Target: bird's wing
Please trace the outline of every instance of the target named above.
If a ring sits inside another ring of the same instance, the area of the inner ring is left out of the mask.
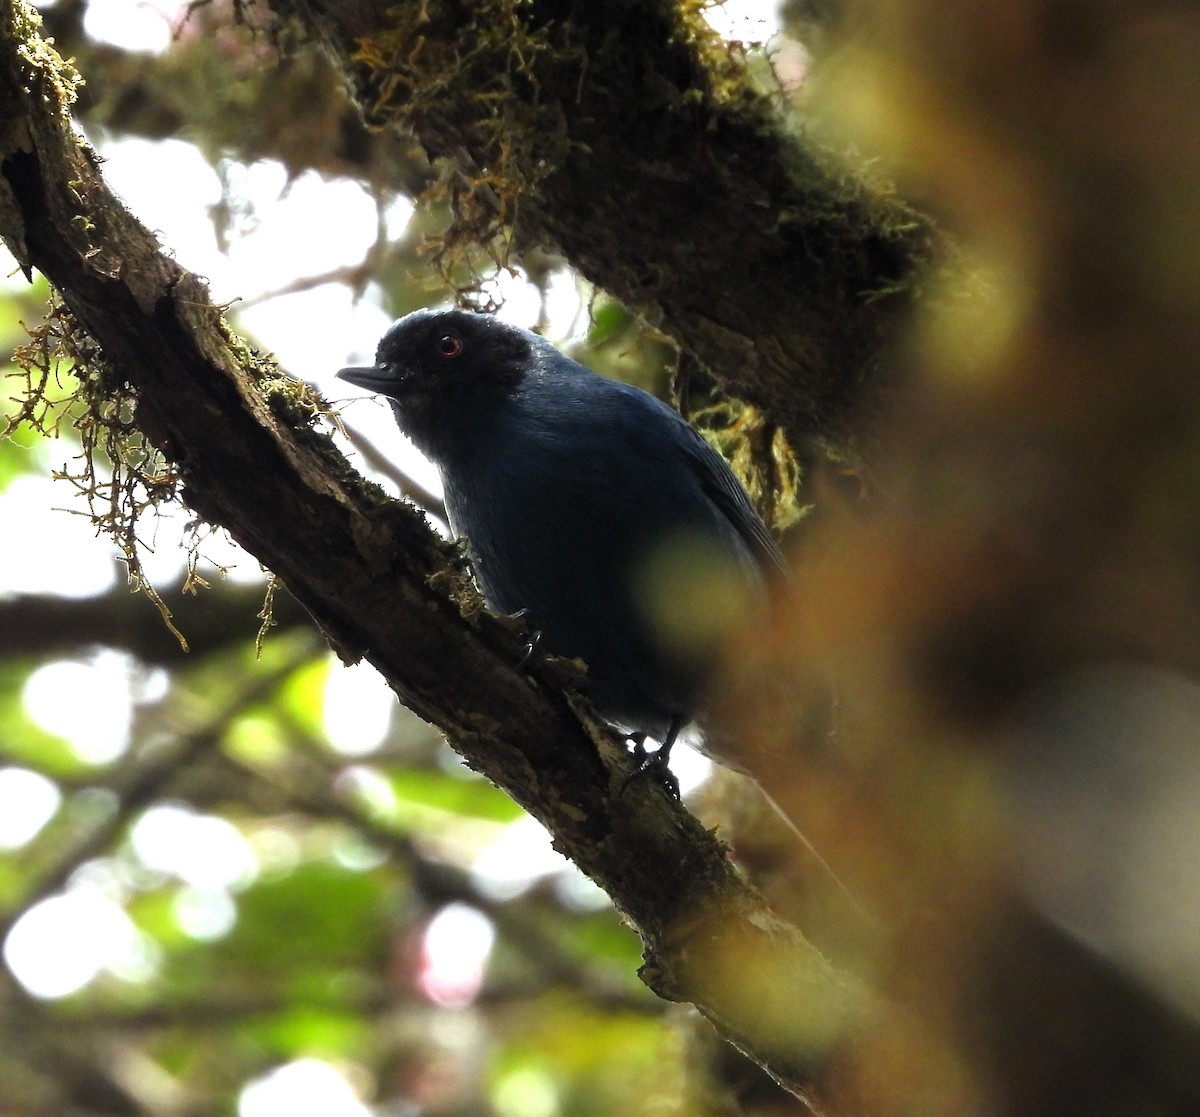
[[[788,572],[784,558],[770,533],[725,459],[693,428],[680,417],[688,432],[684,445],[689,464],[705,492],[736,530],[765,572],[776,572],[786,576]]]
[[[550,348],[551,360],[545,368],[552,375],[570,375],[571,390],[567,395],[573,404],[585,399],[591,414],[607,427],[617,424],[623,427],[632,421],[640,427],[648,409],[659,417],[645,426],[652,430],[660,430],[658,424],[664,421],[679,431],[679,438],[670,441],[681,454],[704,492],[737,532],[764,573],[788,574],[786,563],[773,538],[725,459],[674,408],[638,388],[601,376]],[[534,397],[539,406],[544,406],[547,396]]]

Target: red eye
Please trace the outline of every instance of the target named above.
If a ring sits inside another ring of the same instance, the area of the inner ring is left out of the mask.
[[[441,355],[448,358],[457,357],[462,351],[462,342],[458,337],[449,334],[441,337],[437,344],[438,350]]]

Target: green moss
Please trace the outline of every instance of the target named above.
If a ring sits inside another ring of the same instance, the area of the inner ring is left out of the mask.
[[[126,563],[130,584],[154,602],[167,626],[186,651],[187,641],[172,622],[171,612],[143,572],[138,525],[147,513],[179,499],[180,475],[136,425],[138,395],[110,365],[97,344],[55,296],[42,323],[29,331],[30,341],[14,350],[13,361],[26,377],[26,389],[19,410],[0,436],[9,436],[22,420],[46,436],[55,436],[67,421],[79,435],[81,452],[53,476],[70,484],[85,502],[93,525],[113,540]],[[61,384],[64,375],[75,379],[75,389],[66,399],[51,401],[46,392],[51,381]],[[198,583],[194,550],[189,556],[189,589]]]
[[[472,621],[486,614],[487,610],[481,596],[474,586],[466,572],[465,566],[454,564],[437,570],[426,579],[429,586],[438,593],[451,599],[465,619]]]
[[[566,144],[553,125],[553,111],[535,95],[543,60],[548,54],[586,64],[579,52],[552,45],[548,28],[532,29],[522,10],[528,6],[512,0],[480,0],[469,5],[397,5],[389,10],[389,26],[360,42],[354,59],[362,79],[361,97],[367,119],[377,126],[399,124],[420,135],[444,134],[450,147],[458,135],[475,158],[474,170],[457,176],[445,175],[424,201],[446,201],[452,213],[451,225],[432,244],[432,261],[447,275],[477,248],[497,267],[508,264],[511,231],[521,201],[565,155]],[[462,164],[461,152],[430,150],[431,157],[454,154]]]
[[[141,559],[143,524],[161,508],[181,501],[182,479],[177,469],[150,441],[138,426],[139,394],[108,361],[99,346],[81,326],[54,293],[44,321],[29,331],[29,340],[14,351],[13,362],[25,380],[18,406],[0,430],[0,438],[11,437],[23,424],[51,438],[69,425],[78,435],[81,451],[54,476],[72,486],[84,503],[94,528],[112,539],[126,565],[131,586],[147,595],[185,651],[188,642],[173,622],[170,610],[145,574]],[[349,465],[328,439],[315,433],[319,421],[338,425],[337,416],[310,386],[283,374],[274,359],[240,340],[222,321],[219,326],[235,359],[249,375],[273,413],[297,432],[311,432],[312,443],[331,457],[342,473],[350,473]],[[197,571],[210,529],[196,520],[187,541],[185,593],[208,585]],[[261,615],[260,643],[270,625],[271,584]]]
[[[338,412],[329,406],[318,392],[306,382],[283,372],[273,358],[247,346],[247,363],[239,362],[255,381],[273,414],[294,428],[314,429],[323,421],[329,423],[345,435]]]
[[[742,401],[722,400],[697,410],[691,417],[709,442],[727,459],[769,526],[777,533],[785,531],[802,518],[811,508],[801,498],[804,468],[782,429],[769,424],[759,409]]]
[[[690,128],[696,117],[735,103],[760,117],[764,132],[775,126],[762,98],[753,94],[744,52],[718,38],[703,19],[699,1],[646,3],[620,17],[636,24],[638,33],[596,28],[602,21],[581,18],[569,0],[534,4],[519,0],[447,0],[389,8],[386,27],[360,40],[353,56],[366,118],[377,127],[396,126],[422,138],[431,159],[445,158],[442,177],[422,202],[445,202],[452,216],[448,227],[430,239],[430,259],[460,296],[477,290],[482,267],[507,267],[521,231],[523,209],[538,206],[544,185],[563,169],[585,174],[594,166],[592,190],[619,188],[621,173],[609,174],[615,157],[625,167],[631,131],[645,133],[638,146],[652,162],[672,141],[664,136]],[[625,142],[610,144],[601,130],[589,145],[579,142],[572,115],[597,120],[628,101],[628,89],[638,89],[640,104],[635,119],[613,119],[611,128]],[[451,273],[467,264],[467,279]]]
[[[52,39],[46,39],[41,34],[43,23],[37,10],[22,0],[13,0],[11,22],[3,31],[18,43],[17,54],[27,69],[26,79],[30,88],[37,88],[44,98],[53,100],[57,111],[65,118],[69,117],[83,79],[71,60],[62,58],[54,48]]]

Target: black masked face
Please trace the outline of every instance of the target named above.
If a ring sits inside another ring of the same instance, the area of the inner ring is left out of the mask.
[[[490,412],[517,389],[528,371],[532,350],[526,334],[491,317],[458,310],[442,311],[421,310],[408,315],[392,325],[379,344],[374,367],[341,369],[339,378],[389,398],[401,429],[425,452],[437,460],[443,447],[466,434],[465,427],[485,421]]]

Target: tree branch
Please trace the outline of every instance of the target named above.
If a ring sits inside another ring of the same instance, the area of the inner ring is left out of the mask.
[[[867,1007],[861,989],[833,970],[796,929],[777,918],[734,868],[720,842],[650,780],[617,794],[629,765],[623,747],[562,690],[572,672],[552,661],[518,672],[520,635],[484,610],[457,563],[457,552],[434,534],[418,511],[392,501],[354,475],[328,438],[288,418],[288,395],[239,362],[239,349],[199,280],[178,265],[104,187],[93,154],[69,127],[70,73],[40,36],[32,9],[3,0],[0,17],[0,231],[24,267],[37,267],[56,285],[82,328],[99,344],[107,366],[137,394],[137,424],[178,467],[187,503],[275,571],[346,658],[368,657],[407,706],[443,730],[470,764],[501,786],[551,830],[557,846],[605,889],[643,939],[646,981],[665,998],[692,1001],[730,1039],[797,1094],[821,1096],[814,1070],[863,1021]]]
[[[9,658],[72,654],[88,647],[102,646],[126,650],[146,664],[180,664],[188,656],[154,610],[131,607],[131,592],[120,586],[103,594],[84,599],[66,599],[49,595],[26,595],[0,601],[0,657]],[[261,622],[255,619],[265,597],[262,586],[222,585],[218,591],[197,594],[167,593],[162,594],[193,655],[201,655],[246,642]],[[272,604],[273,636],[311,623],[309,616],[289,593],[277,592]]]
[[[378,0],[322,5],[319,20],[304,0],[269,0],[276,10],[324,27],[333,51],[345,60],[371,122],[412,132],[430,154],[452,165],[458,236],[473,241],[510,228],[516,249],[533,244],[560,250],[581,273],[665,330],[736,392],[794,434],[847,434],[879,406],[880,351],[914,297],[922,270],[945,251],[932,223],[895,196],[874,192],[849,170],[785,133],[777,107],[751,89],[741,62],[711,36],[696,10],[662,0],[534,0],[427,0],[396,5]]]

